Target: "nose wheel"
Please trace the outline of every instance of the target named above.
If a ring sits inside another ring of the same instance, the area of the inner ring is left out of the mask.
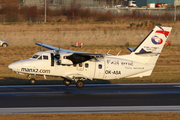
[[[30,84],[33,85],[36,83],[36,80],[33,78],[32,77],[29,81]]]

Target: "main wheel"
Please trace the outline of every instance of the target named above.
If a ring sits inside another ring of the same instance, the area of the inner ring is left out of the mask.
[[[76,84],[77,89],[78,88],[82,88],[84,85],[84,84],[82,80],[78,80]]]
[[[2,47],[7,47],[7,44],[5,43],[3,43]]]
[[[29,81],[30,84],[33,85],[36,83],[36,80],[33,78],[32,77]]]
[[[66,79],[63,80],[64,85],[69,86],[71,83],[71,81]]]

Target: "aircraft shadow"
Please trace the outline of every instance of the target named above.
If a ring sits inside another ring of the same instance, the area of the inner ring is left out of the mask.
[[[29,80],[30,79],[23,79],[11,77],[1,77],[0,80],[0,85],[30,85]],[[42,79],[44,80],[36,80],[36,85],[55,85],[59,84],[59,85],[63,84],[63,80],[46,80]],[[97,80],[93,81],[89,80],[85,80],[84,83],[85,84],[110,84],[111,82],[107,80]],[[71,84],[75,84],[75,83],[73,80]]]

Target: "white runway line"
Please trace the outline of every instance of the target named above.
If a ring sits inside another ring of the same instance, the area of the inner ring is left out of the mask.
[[[86,84],[83,86],[121,86],[125,85],[130,86],[137,85],[144,86],[148,85],[146,86],[153,85],[174,85],[174,87],[180,87],[180,83],[143,83],[141,84]],[[67,87],[64,85],[2,85],[4,86],[0,86],[0,88],[6,88],[6,87],[11,88],[26,87],[24,88],[28,87],[26,88],[30,87],[28,88],[35,87]],[[69,85],[72,86],[77,86],[75,84],[71,84],[73,85]]]
[[[0,108],[0,114],[61,114],[66,113],[64,114],[71,113],[75,114],[88,113],[125,113],[138,112],[147,113],[164,112],[180,112],[180,106],[114,106],[102,107],[98,106],[100,107],[38,107],[20,108]]]

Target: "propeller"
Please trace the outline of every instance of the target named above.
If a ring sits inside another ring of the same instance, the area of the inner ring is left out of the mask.
[[[58,50],[56,50],[56,53],[54,57],[55,58],[57,59],[57,64],[60,65],[61,64],[60,55],[60,45]]]
[[[60,60],[60,45],[58,50],[56,50],[56,55],[54,57],[59,60]]]
[[[41,42],[41,46],[40,51],[44,51],[42,49],[42,40]]]

